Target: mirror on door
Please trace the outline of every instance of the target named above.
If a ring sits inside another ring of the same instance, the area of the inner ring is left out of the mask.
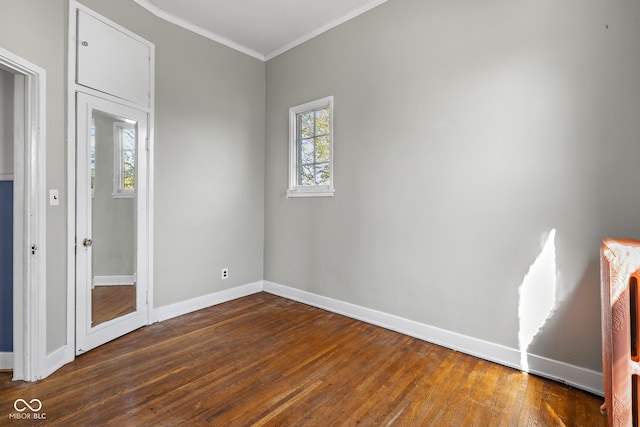
[[[91,323],[92,327],[136,311],[136,194],[137,122],[94,109],[91,118],[91,133],[89,150],[90,190],[91,194],[86,197],[90,200],[91,238],[84,244],[90,246],[91,284]]]
[[[148,116],[146,112],[113,101],[82,93],[77,93],[76,228],[76,354],[80,354],[136,329],[148,323],[148,217],[147,164]]]

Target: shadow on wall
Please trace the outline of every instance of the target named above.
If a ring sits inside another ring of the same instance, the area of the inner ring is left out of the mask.
[[[600,266],[597,252],[589,261],[582,276],[573,290],[562,300],[558,299],[552,313],[529,346],[529,354],[544,354],[545,357],[559,359],[558,342],[564,343],[564,362],[581,366],[597,371],[601,371],[601,358],[602,350],[600,317]],[[585,355],[590,358],[585,361]],[[575,362],[580,359],[580,363]]]

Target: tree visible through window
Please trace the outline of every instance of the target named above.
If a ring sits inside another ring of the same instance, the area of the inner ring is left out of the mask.
[[[90,150],[89,148],[90,156],[90,162],[91,196],[95,198],[95,161],[96,141],[95,134],[96,130],[95,121],[95,117],[92,116],[91,120]]]
[[[136,130],[135,125],[124,122],[119,122],[114,124],[114,140],[115,144],[114,149],[114,197],[133,197],[135,192],[136,145]]]
[[[290,109],[290,183],[288,197],[309,196],[333,196],[332,161],[333,156],[332,149],[332,140],[333,98],[330,97],[295,107]]]
[[[126,191],[127,190],[133,191],[135,189],[134,185],[135,179],[135,144],[136,140],[135,133],[135,129],[122,129],[122,163],[123,167],[122,178],[122,189]]]
[[[303,113],[297,114],[298,128],[299,131],[297,141],[299,160],[299,185],[328,185],[330,181],[330,140],[329,107]]]

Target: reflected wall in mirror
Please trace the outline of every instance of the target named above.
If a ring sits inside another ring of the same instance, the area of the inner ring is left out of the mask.
[[[93,109],[91,127],[90,156],[91,186],[91,239],[93,243],[91,247],[91,318],[93,327],[105,322],[136,311],[136,201],[135,180],[137,145],[137,127],[135,121],[124,119]]]

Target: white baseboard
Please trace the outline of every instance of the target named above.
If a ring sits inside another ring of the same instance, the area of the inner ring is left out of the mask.
[[[66,364],[74,360],[74,353],[73,349],[69,345],[65,345],[50,353],[46,357],[45,367],[46,371],[42,377],[44,378],[47,377],[60,368]]]
[[[261,281],[213,293],[181,302],[157,308],[155,312],[154,320],[158,321],[162,321],[186,314],[212,306],[256,293],[261,292],[263,286]]]
[[[228,289],[155,309],[153,314],[155,321],[162,321],[263,291],[362,321],[499,364],[521,370],[519,350],[442,329],[393,315],[267,281],[261,281]],[[602,396],[602,373],[540,356],[528,354],[529,372],[564,383],[589,392]],[[64,346],[46,356],[46,377],[74,359],[73,348]],[[0,369],[7,369],[2,367],[7,353],[0,353]],[[13,358],[11,352],[11,365],[13,367]]]
[[[0,370],[12,370],[14,366],[14,356],[13,352],[0,352]]]
[[[281,285],[267,281],[263,281],[263,291],[372,324],[467,354],[503,365],[521,370],[520,357],[520,350],[467,336],[364,307]],[[535,355],[529,355],[529,372],[574,386],[598,395],[603,395],[602,386],[602,373]]]
[[[124,275],[120,276],[95,276],[92,282],[92,286],[114,286],[131,285],[136,282],[136,275]]]
[[[558,381],[592,393],[597,395],[604,396],[603,387],[603,373],[540,356],[528,353],[529,372],[540,376]]]

